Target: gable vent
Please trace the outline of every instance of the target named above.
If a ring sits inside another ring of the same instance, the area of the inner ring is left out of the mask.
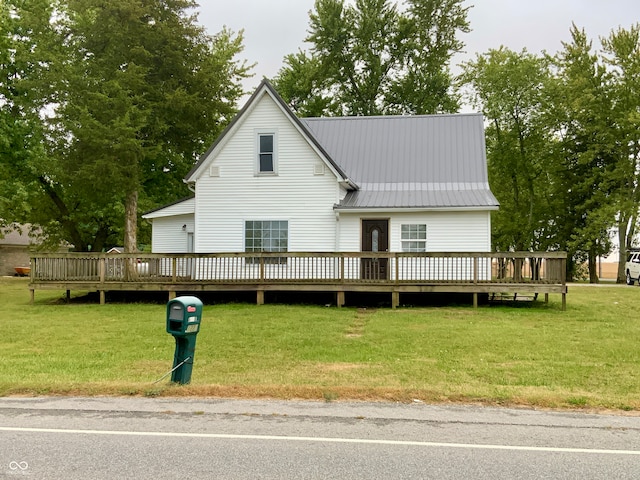
[[[218,166],[211,166],[209,171],[209,175],[212,177],[220,177],[220,167]]]
[[[325,173],[325,166],[322,164],[318,164],[314,166],[314,175],[324,175]]]

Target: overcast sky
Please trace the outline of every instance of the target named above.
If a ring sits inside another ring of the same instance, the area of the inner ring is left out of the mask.
[[[627,30],[632,24],[640,22],[640,0],[466,0],[466,6],[472,5],[468,17],[472,31],[461,36],[465,44],[466,54],[455,58],[454,64],[473,57],[477,54],[502,45],[518,52],[524,48],[535,54],[543,50],[554,53],[561,49],[561,42],[569,40],[571,23],[575,22],[578,27],[584,28],[597,48],[599,36],[607,36],[611,30],[621,26]],[[255,76],[245,83],[245,88],[252,91],[263,77],[273,78],[281,67],[284,55],[309,47],[304,43],[309,23],[308,12],[313,8],[314,0],[200,0],[199,19],[211,34],[218,32],[225,25],[234,31],[245,30],[245,48],[242,58],[257,64],[254,70]]]

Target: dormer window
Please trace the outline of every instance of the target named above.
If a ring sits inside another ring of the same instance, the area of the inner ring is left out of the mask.
[[[275,149],[276,141],[276,137],[275,133],[258,133],[258,161],[257,170],[259,175],[272,175],[276,174],[276,153]]]

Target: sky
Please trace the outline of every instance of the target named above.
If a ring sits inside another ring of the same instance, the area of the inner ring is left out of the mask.
[[[561,41],[569,41],[572,22],[585,30],[595,47],[599,47],[599,38],[620,27],[627,29],[633,24],[640,22],[640,0],[467,0],[464,4],[471,7],[467,16],[472,32],[459,35],[465,46],[465,53],[455,56],[451,70],[456,71],[456,64],[475,58],[475,55],[503,45],[515,51],[520,51],[525,48],[532,53],[539,53],[544,50],[552,54],[562,49]],[[240,57],[258,65],[253,68],[254,76],[243,83],[250,94],[263,77],[273,78],[281,67],[284,56],[310,46],[304,42],[309,24],[309,13],[313,8],[314,0],[200,0],[199,21],[210,34],[215,34],[225,26],[236,32],[244,28],[244,51]]]

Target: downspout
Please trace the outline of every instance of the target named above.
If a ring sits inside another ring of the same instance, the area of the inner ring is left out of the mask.
[[[340,250],[340,213],[334,206],[334,211],[336,220],[335,237],[334,252],[339,252]]]
[[[186,183],[188,188],[194,194],[194,214],[193,237],[193,252],[197,251],[196,245],[198,240],[197,233],[198,229],[197,214],[197,199],[195,199],[195,193],[196,195],[195,186],[195,182]],[[187,235],[187,244],[188,242],[188,233]]]

